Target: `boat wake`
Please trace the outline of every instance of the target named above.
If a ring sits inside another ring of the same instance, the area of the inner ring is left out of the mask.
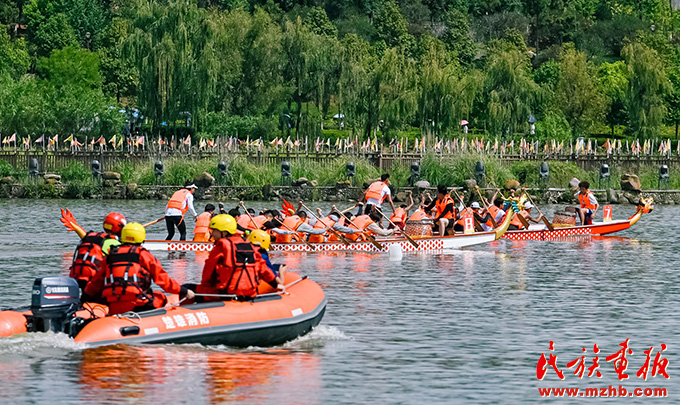
[[[0,356],[3,354],[27,354],[45,352],[52,352],[63,353],[65,350],[72,351],[82,350],[86,347],[81,344],[77,343],[66,334],[48,332],[46,333],[26,333],[4,338],[0,338]]]
[[[336,341],[351,340],[352,338],[347,336],[337,328],[333,326],[319,325],[308,334],[304,336],[299,337],[292,341],[285,343],[282,347],[289,349],[299,349],[306,350],[324,346],[325,342],[332,341]]]

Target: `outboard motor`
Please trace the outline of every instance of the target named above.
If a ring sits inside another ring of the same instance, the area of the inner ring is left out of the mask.
[[[61,276],[50,276],[46,277],[37,278],[34,282],[32,293],[31,309],[32,315],[28,317],[27,328],[29,332],[69,332],[71,322],[74,315],[80,306],[80,302],[79,298],[80,292],[78,284],[76,280],[72,278]]]

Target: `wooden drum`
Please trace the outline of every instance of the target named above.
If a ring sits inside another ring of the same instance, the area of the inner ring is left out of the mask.
[[[553,220],[553,227],[571,227],[576,225],[576,214],[571,212],[555,212]]]
[[[417,221],[406,221],[404,231],[405,234],[411,237],[415,238],[419,238],[432,237],[433,231],[432,232],[433,222],[430,218],[425,220]]]

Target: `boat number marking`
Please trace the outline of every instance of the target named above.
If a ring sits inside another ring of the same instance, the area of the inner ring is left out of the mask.
[[[144,331],[145,335],[150,335],[159,333],[159,332],[158,328],[151,328],[147,329],[144,329]]]
[[[197,312],[195,313],[180,314],[172,316],[164,316],[161,318],[164,324],[166,329],[174,329],[178,327],[182,328],[188,326],[207,325],[211,324],[208,315],[204,312]]]
[[[297,308],[297,309],[291,311],[292,315],[293,316],[297,316],[303,314],[303,310],[301,308]]]

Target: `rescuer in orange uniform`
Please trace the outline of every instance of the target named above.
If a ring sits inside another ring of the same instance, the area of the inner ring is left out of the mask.
[[[598,210],[599,206],[598,202],[594,195],[589,189],[590,184],[586,181],[581,181],[579,184],[579,192],[574,195],[580,201],[579,216],[581,221],[581,225],[588,225],[592,224],[592,220],[593,214]]]
[[[168,275],[159,262],[151,253],[141,246],[146,237],[146,232],[143,226],[137,223],[130,223],[123,228],[121,234],[122,245],[112,248],[101,268],[87,285],[84,290],[83,301],[98,300],[99,295],[108,303],[110,315],[131,311],[138,312],[163,307],[168,301],[162,292],[154,292],[151,287],[153,281],[166,292],[174,294],[186,295],[187,299],[193,299],[193,292],[186,289]]]
[[[180,234],[180,240],[185,241],[186,239],[186,228],[185,213],[190,210],[195,220],[198,216],[194,208],[193,201],[194,199],[193,194],[198,187],[189,181],[185,184],[185,188],[179,190],[174,193],[166,206],[165,219],[168,232],[166,240],[171,240],[174,236],[176,226]]]
[[[117,238],[120,234],[123,228],[127,223],[126,219],[122,214],[113,212],[105,217],[103,224],[104,232],[88,231],[82,238],[74,253],[73,262],[70,269],[69,277],[76,279],[81,289],[84,289],[87,284],[99,269],[104,257],[108,254],[111,247],[120,244]]]
[[[190,284],[184,286],[190,291],[195,291],[197,296],[196,302],[213,301],[223,301],[228,297],[218,297],[202,296],[203,294],[226,295],[236,295],[238,300],[249,300],[256,296],[260,279],[271,284],[274,288],[283,289],[283,285],[276,282],[276,276],[267,266],[256,247],[239,236],[233,235],[237,230],[235,218],[226,214],[221,214],[213,217],[210,222],[211,235],[215,242],[214,246],[205,262],[200,285]]]
[[[198,215],[193,233],[194,234],[193,241],[198,242],[205,242],[209,241],[210,235],[209,226],[210,220],[214,213],[216,207],[212,204],[207,204],[205,207],[204,212]]]

